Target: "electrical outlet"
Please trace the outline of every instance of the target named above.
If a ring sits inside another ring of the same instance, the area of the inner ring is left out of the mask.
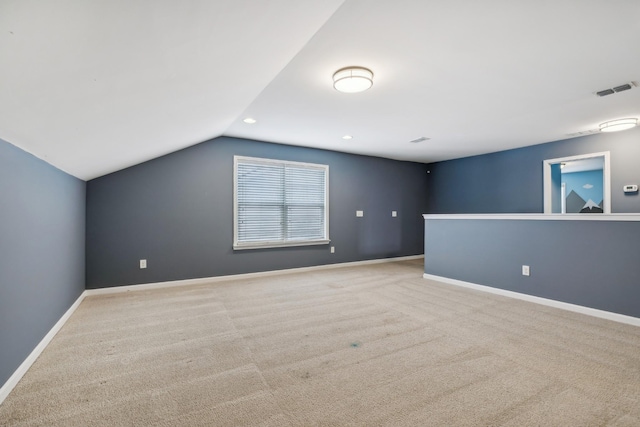
[[[526,265],[522,265],[522,275],[525,276],[530,276],[530,266]]]
[[[333,246],[330,247],[330,252],[333,253],[335,253],[335,247]]]
[[[397,211],[392,211],[392,217],[397,217]]]
[[[358,217],[362,217],[364,216],[364,212],[361,210],[357,210],[356,212],[356,216]]]
[[[144,269],[147,268],[147,261],[146,259],[142,259],[139,261],[140,269]]]

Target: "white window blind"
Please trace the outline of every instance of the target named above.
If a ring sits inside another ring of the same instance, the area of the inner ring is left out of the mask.
[[[328,234],[328,165],[323,165],[234,156],[234,249],[244,249],[286,246],[293,246],[329,243]]]

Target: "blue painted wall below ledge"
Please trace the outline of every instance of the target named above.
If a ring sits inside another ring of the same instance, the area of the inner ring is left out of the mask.
[[[0,140],[0,386],[3,385],[81,294],[84,289],[85,193],[85,183],[61,171],[4,141]]]
[[[428,184],[429,188],[427,213],[543,213],[543,176],[542,172],[543,160],[607,151],[611,152],[611,195],[612,213],[640,213],[640,194],[626,194],[621,190],[625,184],[640,184],[640,127],[634,129],[616,133],[604,133],[471,157],[429,164]]]
[[[494,220],[472,219],[426,219],[425,224],[425,273],[602,310],[640,318],[640,263],[636,260],[640,250],[640,222],[617,221],[555,220]],[[529,265],[531,276],[522,275],[522,265]]]
[[[423,250],[423,214],[426,208],[426,169],[424,164],[399,161],[226,137],[221,137],[87,182],[87,288],[93,288],[218,276],[421,254]],[[331,244],[320,246],[233,251],[233,155],[257,157],[325,164],[329,165],[329,223]],[[139,269],[139,259],[148,259],[148,269]],[[356,210],[364,210],[364,217],[356,218]],[[330,254],[330,245],[335,246],[336,254]],[[399,213],[397,217],[390,216],[393,209]]]

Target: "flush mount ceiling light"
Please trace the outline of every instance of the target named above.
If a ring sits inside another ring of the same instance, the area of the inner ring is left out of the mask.
[[[605,122],[599,125],[600,131],[603,132],[613,132],[625,130],[632,128],[637,126],[638,120],[637,118],[627,118],[623,119],[619,119]]]
[[[336,71],[333,75],[334,88],[339,91],[345,93],[355,93],[364,91],[370,88],[373,83],[373,72],[367,68],[354,66],[355,67],[346,67]]]
[[[345,135],[341,138],[344,140],[351,140],[353,137],[350,135]]]
[[[258,121],[257,120],[251,117],[248,117],[244,119],[243,122],[249,124],[254,124]]]

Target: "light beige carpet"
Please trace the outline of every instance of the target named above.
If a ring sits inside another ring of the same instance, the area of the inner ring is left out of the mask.
[[[0,407],[0,426],[640,426],[640,328],[425,280],[420,261],[345,268],[202,285],[88,297]]]

